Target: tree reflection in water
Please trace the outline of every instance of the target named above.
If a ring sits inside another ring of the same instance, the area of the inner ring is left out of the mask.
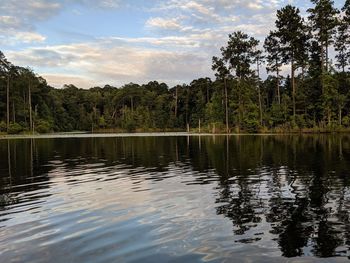
[[[350,239],[350,220],[349,216],[350,206],[350,137],[345,135],[308,136],[225,136],[171,137],[97,138],[71,139],[25,140],[0,141],[0,155],[8,158],[0,158],[0,171],[6,175],[0,179],[1,199],[0,210],[6,210],[8,205],[18,201],[18,193],[49,187],[48,173],[54,166],[48,164],[54,160],[61,160],[67,168],[82,164],[103,161],[106,166],[121,164],[134,168],[142,167],[149,172],[149,176],[133,175],[129,178],[136,182],[142,180],[160,181],[169,179],[169,167],[176,166],[192,171],[193,178],[183,184],[212,184],[215,189],[215,204],[211,204],[217,215],[222,215],[231,221],[234,241],[244,243],[256,243],[265,238],[273,240],[277,243],[283,256],[290,257],[314,255],[320,257],[345,256],[349,253]]]

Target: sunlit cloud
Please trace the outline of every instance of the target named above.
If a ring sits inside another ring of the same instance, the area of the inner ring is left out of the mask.
[[[212,56],[220,54],[220,48],[227,42],[228,34],[238,30],[243,31],[263,42],[264,38],[274,27],[276,10],[289,3],[299,6],[304,14],[310,4],[300,0],[166,0],[143,1],[139,0],[29,0],[25,1],[7,0],[0,3],[0,45],[5,47],[4,53],[15,64],[32,67],[37,72],[47,78],[49,84],[60,88],[63,84],[73,84],[85,88],[103,84],[122,85],[129,82],[142,83],[153,80],[164,81],[171,85],[186,83],[198,77],[213,77],[210,64]],[[93,23],[89,26],[85,25],[92,19]],[[338,7],[343,4],[336,1]]]
[[[42,73],[47,79],[50,84],[60,87],[64,84],[73,84],[84,88],[88,88],[98,84],[108,84],[120,85],[131,82],[142,82],[155,80],[164,81],[174,85],[179,82],[187,81],[191,81],[193,77],[193,69],[196,69],[196,76],[199,77],[207,74],[210,67],[207,60],[207,57],[202,54],[194,54],[191,52],[177,52],[147,48],[133,47],[127,46],[123,47],[111,45],[110,41],[106,42],[101,41],[93,43],[52,46],[44,48],[31,48],[23,51],[9,52],[8,57],[21,65],[32,65],[34,69],[41,69]],[[51,72],[55,71],[59,72],[62,67],[68,76],[64,78],[65,74],[51,74],[47,71]],[[84,77],[90,81],[83,81]]]

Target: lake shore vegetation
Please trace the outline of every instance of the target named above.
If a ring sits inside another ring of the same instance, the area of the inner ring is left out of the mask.
[[[228,36],[227,44],[220,49],[220,55],[212,58],[212,68],[215,73],[215,79],[205,77],[194,80],[190,83],[171,87],[164,83],[153,81],[143,85],[132,83],[119,87],[108,85],[83,89],[69,84],[60,89],[52,87],[31,69],[13,65],[0,50],[0,133],[5,134],[62,132],[75,131],[107,132],[170,131],[184,131],[212,133],[297,133],[350,132],[350,1],[346,0],[342,10],[335,9],[333,1],[327,0],[312,0],[313,7],[307,10],[307,17],[303,16],[298,7],[288,5],[277,11],[274,29],[261,41],[241,31],[234,32]]]

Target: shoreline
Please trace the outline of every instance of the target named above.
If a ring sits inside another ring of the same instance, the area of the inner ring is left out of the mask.
[[[24,134],[10,135],[6,134],[0,135],[0,140],[13,139],[41,139],[80,138],[99,138],[138,137],[200,137],[223,136],[292,136],[315,135],[331,135],[350,134],[350,131],[337,131],[333,132],[302,132],[268,133],[211,133],[179,132],[143,132],[121,133],[101,133],[79,132],[54,133],[40,134]]]

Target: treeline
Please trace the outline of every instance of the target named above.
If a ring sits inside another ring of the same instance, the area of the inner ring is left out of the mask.
[[[36,75],[31,69],[16,66],[7,61],[3,53],[0,53],[0,131],[14,133],[25,131],[40,132],[81,130],[86,131],[113,129],[130,131],[181,130],[195,129],[212,132],[247,132],[312,130],[329,131],[350,127],[350,76],[349,72],[350,56],[350,0],[346,0],[343,8],[339,10],[334,7],[334,2],[329,0],[311,0],[313,7],[307,10],[308,17],[304,18],[297,7],[288,5],[277,11],[275,30],[270,32],[263,43],[241,31],[230,34],[227,45],[221,48],[221,55],[213,58],[212,68],[215,72],[216,79],[200,78],[187,85],[180,85],[170,88],[165,84],[154,81],[144,85],[130,83],[120,88],[109,86],[92,88],[88,90],[80,89],[72,85],[67,85],[62,89],[56,89],[49,86],[44,79]],[[260,79],[265,66],[268,73],[266,80]],[[285,75],[286,67],[290,73]]]

